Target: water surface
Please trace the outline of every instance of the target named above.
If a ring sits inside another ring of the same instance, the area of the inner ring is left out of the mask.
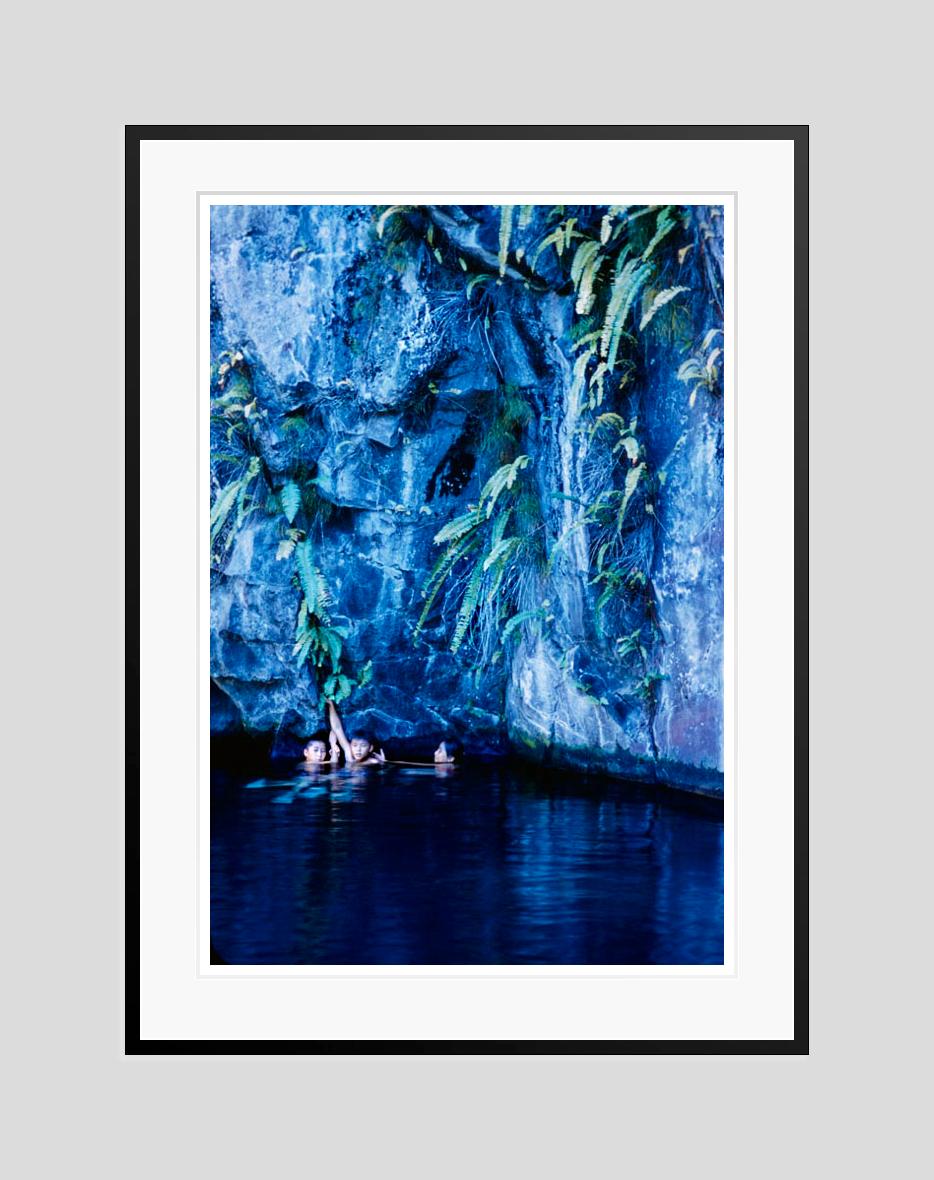
[[[310,774],[290,770],[288,781],[216,772],[212,775],[211,866],[211,941],[218,960],[233,964],[717,964],[723,957],[723,810],[717,803],[675,792],[494,762],[441,771],[396,767]]]

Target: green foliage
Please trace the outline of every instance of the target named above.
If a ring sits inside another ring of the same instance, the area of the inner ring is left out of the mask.
[[[487,520],[492,516],[498,498],[501,492],[514,487],[519,472],[529,465],[531,459],[526,455],[520,455],[511,463],[505,464],[494,473],[483,487],[481,494],[481,506],[485,505],[485,509]]]
[[[474,632],[477,667],[484,656],[491,658],[490,650],[502,624],[516,609],[528,571],[534,567],[534,555],[540,544],[538,527],[529,528],[528,516],[538,502],[524,487],[521,475],[531,465],[529,455],[519,455],[493,472],[482,487],[479,502],[447,524],[434,535],[435,544],[446,546],[423,586],[424,606],[414,632],[416,639],[425,626],[442,589],[447,586],[446,602],[457,605],[449,647],[456,654]],[[527,527],[521,531],[507,532],[521,514]]]
[[[302,594],[297,617],[292,654],[299,666],[308,665],[320,694],[322,708],[328,699],[339,703],[347,699],[356,687],[361,687],[370,682],[373,665],[368,661],[356,676],[350,674],[344,665],[344,642],[350,634],[349,626],[335,621],[331,615],[333,599],[324,577],[316,563],[313,545],[308,539],[293,544],[295,578]]]
[[[649,308],[642,317],[639,326],[639,331],[644,331],[659,309],[667,304],[679,294],[690,289],[685,286],[675,286],[666,289],[656,294]]]
[[[213,551],[220,539],[224,538],[224,548],[228,548],[246,516],[252,511],[255,505],[255,497],[250,494],[251,488],[261,481],[261,459],[254,455],[239,472],[217,491],[211,510],[210,521],[210,543]],[[215,552],[215,561],[220,559]]]
[[[720,347],[711,347],[717,335],[722,335],[721,330],[715,328],[707,332],[699,349],[680,366],[677,375],[678,379],[685,383],[695,382],[689,398],[689,404],[693,409],[698,391],[703,388],[713,395],[718,392],[720,380],[720,369],[718,363],[722,351]]]
[[[387,224],[391,218],[400,214],[408,212],[412,207],[405,205],[389,206],[379,217],[376,224],[376,228],[377,236],[382,239],[386,230]]]
[[[282,509],[290,525],[293,523],[301,505],[301,488],[292,480],[288,480],[279,491],[279,497]]]
[[[501,216],[499,234],[499,250],[498,257],[500,278],[505,276],[508,259],[508,253],[512,228],[513,206],[509,205],[503,205],[500,211]]]

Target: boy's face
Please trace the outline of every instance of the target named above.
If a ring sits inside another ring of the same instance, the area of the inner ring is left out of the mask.
[[[316,740],[309,743],[305,749],[304,753],[306,761],[319,763],[325,761],[327,757],[327,749],[324,742]]]
[[[353,756],[356,761],[360,761],[369,756],[373,749],[372,745],[367,739],[356,737],[351,740],[351,751]]]
[[[437,763],[450,763],[454,761],[453,755],[449,755],[445,744],[443,741],[434,753],[434,761]]]

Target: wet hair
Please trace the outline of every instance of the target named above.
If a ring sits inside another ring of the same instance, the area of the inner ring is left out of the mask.
[[[352,735],[349,742],[358,741],[362,741],[367,743],[375,748],[376,745],[375,740],[370,734],[357,732]]]
[[[305,748],[315,742],[321,742],[327,749],[328,745],[328,734],[323,731],[317,731],[307,738],[305,744]]]

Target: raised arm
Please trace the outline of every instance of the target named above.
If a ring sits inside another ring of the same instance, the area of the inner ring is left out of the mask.
[[[345,733],[340,716],[333,701],[328,700],[327,705],[329,726],[336,736],[339,744],[344,754],[346,765],[352,765],[354,761],[350,745]]]

